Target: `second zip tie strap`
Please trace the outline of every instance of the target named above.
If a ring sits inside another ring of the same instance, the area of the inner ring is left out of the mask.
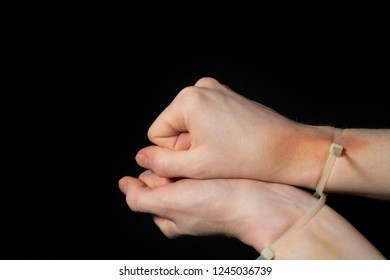
[[[328,180],[334,164],[336,157],[341,157],[342,152],[343,148],[341,145],[341,141],[342,129],[336,128],[334,134],[334,138],[333,142],[330,147],[329,151],[329,155],[327,160],[322,170],[320,177],[316,186],[316,192],[312,195],[319,199],[316,204],[302,217],[278,239],[270,246],[266,247],[261,251],[260,255],[256,260],[272,260],[275,256],[275,252],[279,250],[285,243],[309,221],[314,217],[326,202],[326,194],[323,193],[324,188]]]
[[[319,199],[315,205],[302,217],[278,239],[270,246],[265,248],[261,251],[260,256],[256,259],[261,260],[270,260],[274,258],[275,252],[279,250],[285,243],[309,221],[310,221],[313,216],[315,216],[325,203],[326,199],[326,195],[324,193]]]
[[[316,190],[314,194],[312,194],[316,197],[320,197],[323,193],[324,188],[329,178],[331,172],[333,168],[336,157],[341,157],[342,152],[343,150],[343,146],[342,148],[341,143],[342,129],[338,128],[336,128],[334,134],[334,138],[333,142],[330,147],[329,151],[329,155],[327,160],[321,173],[320,177],[316,186]]]

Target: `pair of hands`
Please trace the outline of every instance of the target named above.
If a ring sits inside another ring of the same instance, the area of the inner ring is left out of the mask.
[[[192,86],[184,88],[171,103],[157,118],[148,130],[148,136],[153,145],[141,149],[136,156],[137,163],[146,170],[138,177],[125,176],[119,182],[120,189],[125,194],[128,205],[134,211],[152,214],[157,225],[166,236],[171,238],[181,235],[204,235],[219,234],[235,237],[259,251],[274,241],[305,213],[317,201],[310,194],[292,186],[300,186],[313,189],[327,157],[329,146],[333,138],[333,127],[309,126],[290,120],[269,108],[244,97],[212,78],[202,78]],[[313,229],[308,228],[300,237],[307,239],[316,235],[316,230],[322,226],[321,219],[332,218],[336,224],[341,218],[326,206],[312,223]],[[302,254],[298,258],[334,258],[334,249],[329,252],[318,256]],[[297,258],[294,247],[290,246],[279,258]],[[349,223],[340,225],[349,228]],[[339,258],[342,255],[336,250]],[[354,232],[358,238],[364,239]]]

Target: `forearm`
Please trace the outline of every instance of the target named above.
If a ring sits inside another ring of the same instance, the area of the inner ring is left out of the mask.
[[[342,260],[353,259],[361,260],[366,259],[386,259],[362,234],[340,215],[329,207],[325,205],[315,217],[300,231],[296,235],[285,247],[281,248],[279,254],[276,254],[276,259],[338,259]]]
[[[365,196],[383,199],[390,199],[390,129],[345,129],[343,133],[342,142],[344,149],[343,156],[336,161],[333,170],[326,188],[328,192],[340,192]]]
[[[353,259],[359,260],[385,259],[382,253],[375,248],[369,241],[346,220],[340,215],[328,206],[324,205],[317,215],[310,220],[307,224],[287,241],[275,254],[275,259],[321,259],[325,260],[338,259],[342,260]],[[248,244],[252,246],[259,252],[266,246],[272,245],[276,240],[270,240],[268,245],[259,236],[249,235]]]
[[[383,199],[390,199],[390,129],[344,129],[342,133],[341,145],[344,147],[342,156],[336,159],[328,181],[325,187],[325,192],[332,192],[358,195]],[[289,167],[287,167],[281,177],[283,183],[307,187],[314,190],[322,170],[329,154],[329,148],[333,140],[334,128],[322,126],[309,126],[301,125],[297,131],[299,131],[294,137],[294,145],[287,146],[295,151],[291,155],[289,161]],[[289,138],[285,141],[292,142]]]

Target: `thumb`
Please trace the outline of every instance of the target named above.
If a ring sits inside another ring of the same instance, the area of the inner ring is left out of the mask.
[[[149,146],[140,150],[137,154],[135,158],[137,164],[146,169],[150,169],[159,176],[168,178],[181,177],[194,177],[198,172],[198,170],[195,157],[194,150],[173,150],[156,146]]]

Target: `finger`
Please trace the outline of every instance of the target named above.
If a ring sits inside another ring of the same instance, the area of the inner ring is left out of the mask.
[[[155,223],[165,236],[172,239],[180,235],[178,232],[177,226],[176,226],[174,222],[166,218],[159,216],[155,215],[154,214],[153,219]]]
[[[229,92],[228,88],[215,79],[208,77],[204,77],[197,81],[194,86],[190,86],[182,89],[168,107],[157,117],[148,130],[148,137],[151,142],[161,147],[173,149],[178,141],[178,139],[182,133],[190,132],[188,124],[188,118],[191,110],[194,110],[194,102],[203,102],[204,92],[210,90],[226,92]]]
[[[148,187],[155,187],[162,186],[168,184],[173,182],[169,179],[164,177],[161,177],[156,174],[152,171],[150,170],[146,170],[140,174],[138,178],[144,182]]]
[[[145,182],[140,179],[129,176],[125,176],[119,182],[121,189],[124,189],[126,193],[126,201],[130,208],[131,209],[136,212],[140,212],[149,213],[166,217],[168,217],[171,210],[171,206],[175,204],[176,202],[175,190],[174,185],[167,184],[163,186],[159,186],[151,188],[147,186]],[[149,178],[146,180],[151,180],[155,181],[156,178],[153,179]]]
[[[128,186],[128,183],[127,183],[129,179],[129,177],[125,176],[126,177],[122,177],[118,182],[118,185],[122,193],[126,195]]]
[[[161,147],[173,149],[175,148],[176,143],[181,141],[180,138],[182,133],[188,133],[188,128],[185,121],[185,105],[181,104],[175,99],[156,119],[152,124],[148,130],[148,137],[151,142]]]
[[[124,176],[126,177],[121,178],[119,182],[119,186],[123,193],[126,194],[126,201],[131,210],[138,212],[153,213],[153,209],[151,206],[154,202],[154,198],[152,194],[152,189],[148,187],[143,181],[137,178],[129,176]]]
[[[182,151],[174,151],[169,149],[163,148],[156,146],[150,146],[142,149],[138,152],[135,158],[137,164],[146,169],[150,169],[151,170],[158,175],[162,177],[172,178],[175,177],[199,177],[202,172],[202,168],[205,168],[204,165],[199,165],[195,151],[196,150]],[[192,168],[188,168],[189,165]]]

